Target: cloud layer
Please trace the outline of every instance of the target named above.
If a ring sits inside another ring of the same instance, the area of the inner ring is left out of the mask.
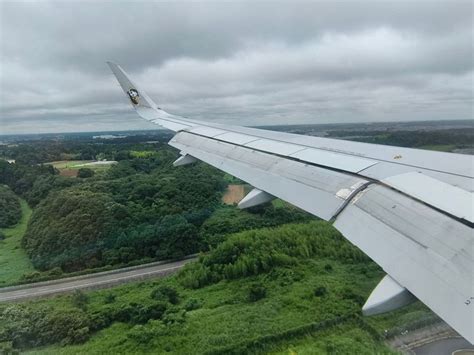
[[[210,3],[79,2],[0,3],[0,65],[0,133],[43,132],[154,128],[150,124],[140,121],[131,111],[104,62],[109,59],[120,63],[165,110],[190,117],[226,123],[251,125],[274,124],[426,120],[433,119],[467,119],[473,116],[473,16],[472,2],[358,2],[345,3]]]

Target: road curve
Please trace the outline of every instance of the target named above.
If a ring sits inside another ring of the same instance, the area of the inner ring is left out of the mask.
[[[15,302],[42,297],[46,297],[69,292],[79,289],[92,289],[105,288],[128,282],[140,280],[153,277],[162,277],[173,273],[177,271],[187,263],[198,259],[194,256],[182,260],[171,262],[158,262],[132,267],[73,277],[62,279],[10,287],[0,288],[0,302]]]

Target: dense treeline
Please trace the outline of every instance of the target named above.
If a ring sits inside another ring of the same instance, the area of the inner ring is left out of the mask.
[[[327,223],[321,221],[298,225],[286,225],[278,228],[278,235],[271,229],[262,229],[243,232],[232,236],[205,255],[201,256],[199,262],[187,266],[180,274],[181,281],[184,286],[192,288],[197,288],[226,279],[233,279],[267,272],[278,266],[288,266],[293,265],[300,259],[315,257],[336,259],[345,262],[368,262],[370,259],[358,249],[349,244],[343,242],[343,237],[333,228],[329,227]]]
[[[19,200],[17,196],[6,186],[0,184],[0,228],[10,227],[18,223],[21,217],[21,209]]]
[[[64,178],[57,176],[57,171],[50,165],[29,165],[20,163],[10,164],[3,160],[0,160],[0,184],[8,185],[14,192],[27,200],[29,204],[34,205],[48,192],[55,187],[61,187],[64,185],[69,185],[73,183],[73,180],[67,180]],[[36,181],[39,180],[39,184],[35,186]]]
[[[59,267],[66,271],[71,271],[118,263],[127,263],[133,260],[147,258],[175,258],[197,251],[199,247],[197,233],[200,226],[218,204],[221,192],[225,186],[220,173],[204,165],[199,165],[186,168],[172,168],[170,161],[175,157],[175,153],[168,150],[162,150],[158,157],[141,162],[131,160],[123,161],[113,167],[102,177],[88,179],[82,183],[50,193],[35,209],[23,240],[23,245],[37,268],[42,270]]]
[[[150,145],[157,147],[164,145],[171,137],[169,132],[151,132],[150,134],[134,135],[127,136],[119,139],[94,139],[89,135],[80,135],[63,137],[60,139],[42,139],[34,138],[15,144],[0,146],[0,157],[7,157],[11,159],[15,159],[17,164],[32,165],[61,160],[92,160],[99,159],[118,160],[127,159],[130,150],[143,147],[143,142],[151,141]]]
[[[217,245],[229,234],[238,231],[310,219],[309,215],[295,208],[266,206],[250,211],[240,211],[233,207],[220,206],[220,197],[225,184],[219,172],[203,164],[173,169],[169,163],[157,166],[148,174],[136,172],[138,167],[126,160],[111,168],[103,179],[92,180],[51,193],[35,210],[22,243],[35,265],[40,271],[58,267],[65,271],[71,271],[108,265],[125,264],[138,260],[177,258]]]
[[[390,145],[415,148],[420,147],[440,145],[453,145],[459,148],[472,148],[474,140],[474,128],[466,128],[462,129],[451,129],[428,131],[359,131],[352,130],[344,131],[329,131],[329,137],[349,137],[349,139],[363,142]]]
[[[216,210],[203,224],[200,230],[200,236],[204,244],[203,247],[204,250],[215,247],[225,240],[230,233],[236,233],[241,231],[255,229],[265,227],[270,227],[288,223],[300,222],[312,220],[317,218],[297,208],[285,205],[281,206],[275,206],[271,204],[255,207],[248,210],[239,210],[230,206],[223,207]]]

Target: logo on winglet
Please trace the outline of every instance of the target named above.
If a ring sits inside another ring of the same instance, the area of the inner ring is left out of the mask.
[[[128,90],[127,93],[131,101],[134,105],[138,105],[139,103],[139,98],[140,98],[139,94],[137,90],[133,88],[132,88]]]

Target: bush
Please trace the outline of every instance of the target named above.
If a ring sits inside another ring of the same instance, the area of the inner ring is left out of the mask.
[[[352,301],[361,306],[365,303],[365,298],[361,295],[357,293],[355,293],[352,289],[346,288],[345,288],[342,293],[342,298],[348,300]]]
[[[169,286],[164,285],[160,285],[152,291],[150,297],[155,300],[167,302],[169,302],[173,304],[177,304],[179,301],[179,295],[177,291],[173,288]]]
[[[316,287],[314,291],[314,295],[317,297],[322,297],[326,295],[327,294],[327,290],[326,287],[322,286],[318,286],[320,287]]]
[[[4,354],[13,355],[19,354],[19,351],[13,348],[13,345],[11,341],[8,341],[4,342],[0,342],[0,354]]]
[[[81,168],[78,170],[77,177],[80,178],[88,178],[93,176],[94,175],[94,171],[92,169],[86,168]]]
[[[61,342],[63,345],[84,342],[88,337],[90,332],[91,322],[90,318],[83,312],[79,310],[70,310],[66,312],[49,307],[38,307],[32,308],[22,305],[14,305],[6,308],[0,313],[0,324],[2,324],[2,330],[0,333],[0,343],[5,342],[11,342],[12,346],[17,349],[21,349]]]
[[[161,302],[156,302],[149,305],[145,305],[139,304],[132,302],[127,305],[121,307],[117,309],[109,309],[108,318],[111,322],[115,321],[126,322],[134,324],[142,324],[146,322],[151,319],[161,319],[168,308],[167,303],[159,301]]]
[[[255,283],[250,286],[248,290],[248,297],[247,297],[250,302],[255,302],[266,297],[267,290],[266,289],[263,285],[259,283]]]
[[[164,314],[162,318],[163,323],[167,325],[184,323],[185,321],[186,311],[182,309],[176,307],[172,307],[167,310]]]
[[[80,290],[75,290],[73,294],[71,299],[74,306],[82,310],[86,310],[89,302],[89,298],[85,293]]]
[[[153,332],[147,327],[139,324],[132,327],[126,334],[127,338],[139,344],[146,344],[150,342],[150,341],[154,336]]]
[[[116,296],[112,293],[110,293],[106,295],[104,299],[104,303],[109,304],[114,303],[116,299]]]
[[[202,307],[202,302],[199,300],[195,298],[191,298],[187,300],[184,306],[184,307],[186,311],[190,311],[198,309]]]

